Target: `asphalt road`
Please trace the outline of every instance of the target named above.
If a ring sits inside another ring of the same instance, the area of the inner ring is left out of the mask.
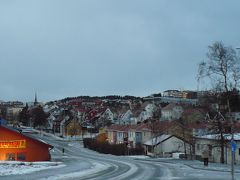
[[[53,145],[54,149],[52,152],[52,161],[59,161],[63,162],[66,166],[61,168],[51,169],[44,170],[29,174],[5,176],[0,177],[0,179],[9,180],[34,180],[41,179],[43,180],[64,179],[95,180],[164,180],[172,179],[187,180],[198,180],[215,179],[219,180],[224,179],[231,179],[228,173],[221,172],[207,171],[197,169],[193,169],[184,165],[178,165],[174,164],[148,160],[140,159],[134,159],[129,157],[108,155],[95,152],[84,148],[80,142],[71,142],[67,141],[57,140],[50,136],[42,136],[41,139]],[[98,165],[103,165],[101,169],[95,167],[96,163]],[[64,147],[64,153],[61,152]]]

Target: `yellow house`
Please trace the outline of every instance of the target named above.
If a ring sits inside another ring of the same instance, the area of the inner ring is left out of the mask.
[[[82,136],[84,132],[82,127],[79,122],[75,119],[72,119],[68,121],[65,124],[65,136],[72,136],[70,137],[77,136]]]

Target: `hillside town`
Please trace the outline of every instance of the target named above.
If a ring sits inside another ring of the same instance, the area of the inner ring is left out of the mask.
[[[239,147],[235,151],[235,156],[234,163],[240,164],[240,125],[239,94],[234,94],[234,101],[231,101],[233,110],[230,114],[224,110],[225,106],[215,101],[208,101],[216,95],[209,91],[202,92],[192,91],[167,90],[162,93],[154,94],[147,97],[119,96],[94,97],[84,96],[69,98],[43,103],[39,102],[36,93],[34,101],[30,103],[16,102],[0,102],[1,123],[6,124],[15,128],[26,127],[31,127],[38,130],[52,134],[66,140],[82,140],[85,138],[90,138],[99,139],[111,145],[117,144],[125,147],[123,154],[127,155],[136,153],[146,155],[152,157],[172,157],[176,153],[183,154],[184,158],[202,160],[202,155],[203,151],[207,151],[210,162],[224,163],[228,164],[232,162],[231,155],[232,148],[231,143],[231,129],[234,125],[234,143]]]

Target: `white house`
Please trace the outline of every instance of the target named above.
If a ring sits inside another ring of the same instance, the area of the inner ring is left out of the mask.
[[[108,107],[103,114],[101,116],[105,118],[107,118],[107,120],[111,121],[113,123],[114,118],[114,114],[112,112]]]
[[[216,134],[210,134],[212,135],[208,135],[200,136],[196,137],[195,150],[196,157],[202,158],[201,157],[204,150],[208,150],[209,152],[209,160],[213,162],[220,163],[221,153],[220,140],[220,136]],[[232,161],[231,160],[232,156],[231,155],[232,148],[231,147],[231,135],[227,134],[223,136],[225,136],[226,144],[224,148],[224,162],[228,164],[231,164]],[[240,164],[240,133],[236,134],[234,134],[234,142],[236,143],[235,158],[235,162],[236,164]]]
[[[128,110],[123,114],[122,115],[120,118],[121,125],[122,124],[135,124],[135,119],[133,118],[133,114],[131,110]]]
[[[186,141],[185,143],[185,148],[184,146],[184,141],[180,138],[177,137],[173,135],[164,134],[157,137],[152,138],[147,141],[144,143],[142,144],[145,146],[146,150],[146,154],[151,156],[170,157],[173,155],[171,154],[178,152],[185,153],[185,149],[186,147],[186,153],[189,154],[190,154],[190,146]]]
[[[131,147],[136,147],[137,144],[142,144],[146,141],[152,137],[152,131],[148,126],[147,124],[138,124],[136,125],[132,125],[128,127],[128,141]]]
[[[161,114],[161,119],[159,120],[172,120],[180,118],[182,114],[184,111],[183,107],[179,105],[175,104],[168,104],[168,105],[163,108],[162,107]]]
[[[144,122],[143,121],[152,117],[154,112],[156,109],[157,108],[155,104],[151,103],[150,103],[146,105],[144,109],[140,114],[138,118],[140,122]]]

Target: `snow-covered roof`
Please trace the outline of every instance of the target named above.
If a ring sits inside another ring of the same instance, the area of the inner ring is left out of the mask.
[[[208,134],[210,135],[197,136],[197,138],[205,139],[218,140],[220,139],[220,134]],[[236,133],[235,135],[234,133],[234,140],[240,141],[240,133]],[[230,140],[232,139],[232,135],[230,134],[224,134],[225,139]]]
[[[164,141],[172,136],[173,135],[169,135],[163,134],[163,135],[156,137],[153,138],[145,142],[144,145],[150,145],[151,146],[156,145]]]

